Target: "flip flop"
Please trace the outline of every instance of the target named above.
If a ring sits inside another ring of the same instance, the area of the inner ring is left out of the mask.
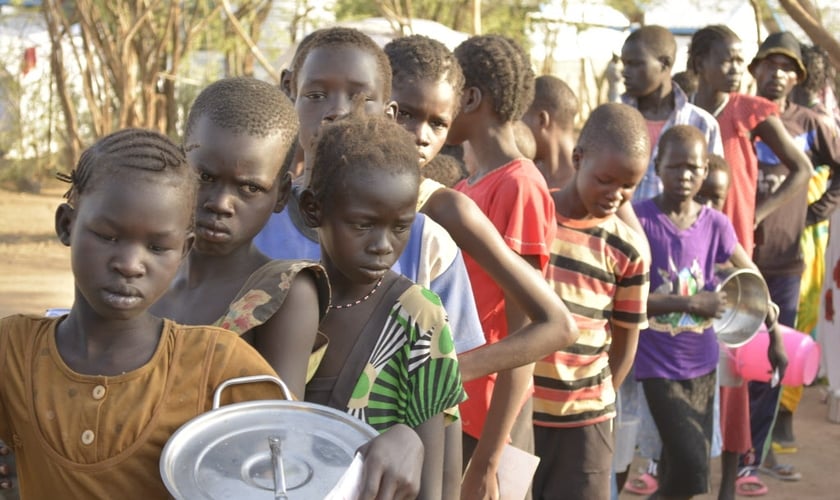
[[[658,483],[657,478],[646,472],[634,478],[628,478],[623,489],[623,490],[636,495],[648,496],[656,492],[658,488]]]
[[[778,480],[792,482],[799,481],[802,477],[801,473],[795,470],[794,466],[790,464],[776,464],[774,467],[768,467],[762,466],[758,468],[759,471],[772,477]]]
[[[736,493],[741,496],[756,497],[766,495],[769,491],[768,487],[757,477],[753,475],[745,475],[737,478],[735,483],[736,489]]]

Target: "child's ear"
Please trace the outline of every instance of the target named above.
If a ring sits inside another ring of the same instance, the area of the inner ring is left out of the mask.
[[[315,228],[319,227],[321,225],[322,215],[322,208],[321,203],[316,200],[313,192],[309,189],[304,189],[301,193],[299,200],[299,208],[304,222],[308,227]]]
[[[282,69],[280,76],[280,87],[284,94],[290,99],[294,102],[294,97],[292,93],[291,84],[292,78],[292,74],[291,70],[287,69]]]
[[[538,116],[538,122],[541,129],[548,129],[551,122],[551,117],[547,110],[540,110]]]
[[[398,105],[396,101],[391,101],[385,104],[384,111],[385,115],[391,119],[395,119],[397,115]]]
[[[462,98],[462,113],[469,113],[475,111],[480,106],[482,99],[482,91],[477,87],[470,87],[465,89]]]
[[[291,192],[291,186],[292,180],[290,172],[285,172],[281,178],[277,182],[277,200],[273,212],[278,213],[282,212],[288,202]]]
[[[183,245],[182,250],[181,257],[182,259],[186,257],[193,247],[195,242],[195,233],[192,231],[190,231],[187,236]]]
[[[71,234],[72,227],[75,219],[76,213],[75,208],[68,203],[63,203],[56,209],[55,220],[55,230],[58,237],[62,244],[66,246],[70,246]]]
[[[572,158],[573,166],[576,171],[580,170],[583,154],[583,149],[579,146],[574,146],[572,154]]]

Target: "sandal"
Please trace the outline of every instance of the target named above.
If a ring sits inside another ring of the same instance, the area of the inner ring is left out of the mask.
[[[769,467],[761,466],[758,470],[763,473],[769,475],[777,480],[793,482],[798,481],[803,477],[800,472],[796,471],[794,466],[790,464],[776,464],[775,466]]]
[[[753,497],[766,495],[769,491],[768,487],[755,475],[746,475],[737,478],[735,484],[736,493],[741,496]]]
[[[623,489],[623,490],[633,494],[646,496],[651,495],[657,491],[658,487],[658,483],[657,478],[646,472],[634,478],[628,478]]]
[[[776,454],[793,454],[798,452],[798,449],[794,443],[786,443],[774,441],[770,443],[772,451]]]

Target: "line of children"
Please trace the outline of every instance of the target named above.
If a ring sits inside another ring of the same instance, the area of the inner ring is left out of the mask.
[[[534,481],[534,496],[540,499],[569,498],[606,499],[610,497],[613,423],[617,390],[630,370],[635,352],[639,330],[647,325],[646,309],[648,280],[647,244],[643,237],[616,216],[619,207],[630,199],[634,189],[645,173],[650,152],[644,119],[638,111],[623,104],[605,104],[593,111],[582,130],[573,154],[575,173],[571,181],[553,196],[556,206],[557,234],[552,243],[548,279],[574,316],[581,333],[575,344],[538,362],[535,369],[534,428],[537,454],[541,459]]]
[[[0,321],[0,438],[12,444],[17,460],[20,494],[26,498],[119,498],[129,494],[138,498],[162,498],[168,496],[159,473],[159,456],[169,436],[184,422],[210,409],[213,392],[222,381],[244,375],[275,374],[266,361],[234,333],[212,326],[186,327],[150,314],[148,309],[167,289],[194,240],[194,217],[197,181],[180,148],[158,132],[128,128],[104,137],[85,151],[67,180],[72,184],[65,202],[56,211],[56,232],[61,242],[69,246],[75,283],[74,302],[69,314],[54,319],[16,315]],[[274,385],[262,383],[236,387],[224,394],[224,403],[254,399],[274,399],[283,397]]]
[[[541,274],[536,272],[510,248],[491,222],[469,197],[424,178],[420,186],[419,209],[437,221],[452,235],[459,247],[487,273],[510,299],[505,305],[506,312],[514,317],[528,317],[531,321],[522,324],[521,328],[510,326],[511,335],[502,342],[494,342],[459,356],[465,381],[477,376],[527,364],[558,348],[569,344],[578,332],[561,300],[553,294]],[[415,35],[394,40],[385,46],[393,72],[393,96],[398,105],[398,121],[414,135],[419,155],[419,165],[424,173],[444,145],[451,125],[458,112],[464,79],[459,63],[444,45],[427,37]],[[462,465],[460,457],[457,462],[448,445],[447,461],[448,485],[460,485]],[[447,429],[447,443],[462,437],[453,435],[457,428],[450,425]],[[474,375],[472,366],[482,366],[482,373]],[[454,489],[447,489],[455,497]]]

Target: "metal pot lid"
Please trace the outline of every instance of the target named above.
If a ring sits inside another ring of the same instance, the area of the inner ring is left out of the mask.
[[[161,477],[169,492],[177,499],[193,500],[198,499],[322,499],[327,495],[350,464],[357,448],[378,434],[373,428],[347,414],[322,405],[297,401],[272,400],[237,403],[212,410],[189,421],[173,434],[163,449],[160,464]],[[278,496],[275,492],[285,492],[285,496]]]

